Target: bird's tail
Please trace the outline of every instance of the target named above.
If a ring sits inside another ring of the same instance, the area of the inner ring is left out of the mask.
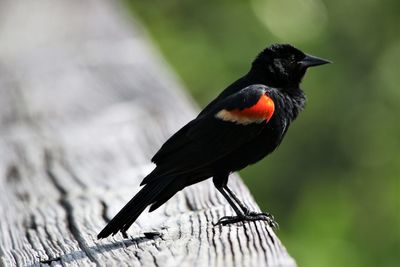
[[[153,203],[157,198],[160,193],[169,185],[171,181],[171,177],[162,177],[164,178],[152,182],[145,185],[121,210],[106,226],[97,236],[98,239],[104,238],[110,235],[115,235],[119,231],[126,232],[129,227],[134,223],[139,216],[145,209],[149,205]]]

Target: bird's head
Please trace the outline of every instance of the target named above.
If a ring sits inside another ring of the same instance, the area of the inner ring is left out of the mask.
[[[253,62],[251,72],[264,82],[267,85],[275,87],[287,87],[298,86],[302,79],[308,67],[317,66],[330,63],[330,61],[306,54],[294,47],[288,44],[274,44],[261,52]]]

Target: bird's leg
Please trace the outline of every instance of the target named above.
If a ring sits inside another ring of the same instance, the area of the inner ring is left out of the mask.
[[[228,194],[224,189],[225,184],[226,185],[229,175],[230,174],[225,174],[227,175],[215,176],[213,177],[213,181],[215,186],[217,189],[224,197],[226,199],[237,215],[238,216],[225,216],[219,219],[217,223],[213,225],[223,224],[227,220],[232,220],[236,218],[243,217],[244,215],[243,213],[237,205]]]
[[[227,185],[224,185],[222,189],[218,189],[224,196],[228,201],[229,203],[234,209],[238,216],[226,216],[221,218],[216,224],[216,225],[220,224],[225,225],[238,222],[245,221],[253,221],[262,220],[266,221],[273,228],[278,228],[278,224],[275,222],[274,218],[271,214],[267,213],[261,213],[250,210],[237,196]],[[238,211],[238,207],[235,204],[239,206],[242,211]]]
[[[225,192],[223,187],[217,187],[218,191],[223,195],[230,205],[234,210],[236,212],[237,216],[244,216],[244,213],[238,208],[236,204],[229,195]],[[220,221],[224,218],[232,218],[236,216],[225,216],[218,221]]]
[[[252,212],[246,206],[237,196],[233,191],[229,189],[227,185],[228,175],[221,176],[214,176],[213,180],[214,184],[217,189],[224,197],[226,199],[237,215],[235,216],[225,216],[219,219],[215,226],[220,224],[225,225],[233,223],[241,222],[246,221],[253,221],[262,220],[267,221],[270,226],[274,228],[278,228],[278,224],[274,220],[272,216],[266,213],[262,213]]]
[[[242,210],[244,213],[244,214],[248,215],[253,212],[250,211],[250,210],[238,197],[226,184],[224,187],[224,188],[228,193],[234,200]]]
[[[240,200],[236,194],[226,185],[225,184],[224,188],[228,193],[234,200],[239,206],[241,208],[245,215],[263,215],[269,217],[273,220],[275,220],[274,219],[273,215],[267,212],[264,212],[260,213],[255,211],[251,211],[244,203],[244,202]]]

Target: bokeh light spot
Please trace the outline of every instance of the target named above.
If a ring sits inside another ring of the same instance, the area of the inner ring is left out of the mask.
[[[378,61],[377,65],[377,72],[380,77],[380,82],[382,82],[387,90],[389,90],[390,94],[400,100],[400,96],[399,81],[400,81],[399,76],[398,66],[400,61],[400,42],[392,44],[388,49],[386,49],[381,57]]]
[[[319,36],[326,25],[327,21],[327,14],[325,6],[320,0],[252,0],[252,5],[256,15],[265,26],[277,37],[288,42],[305,42],[313,39]]]

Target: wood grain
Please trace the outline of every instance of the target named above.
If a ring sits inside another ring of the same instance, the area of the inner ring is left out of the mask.
[[[192,101],[185,95],[177,77],[169,71],[159,54],[150,44],[142,28],[135,21],[130,21],[115,2],[103,0],[79,1],[44,0],[30,1],[1,1],[0,2],[0,216],[0,266],[109,266],[296,266],[272,230],[262,222],[213,227],[212,223],[222,216],[232,214],[232,210],[208,181],[183,190],[153,214],[145,212],[128,232],[129,238],[125,239],[120,235],[102,240],[96,240],[96,234],[138,190],[140,181],[153,167],[149,159],[170,135],[196,115]],[[258,209],[257,205],[238,177],[234,175],[230,183],[248,205]]]

